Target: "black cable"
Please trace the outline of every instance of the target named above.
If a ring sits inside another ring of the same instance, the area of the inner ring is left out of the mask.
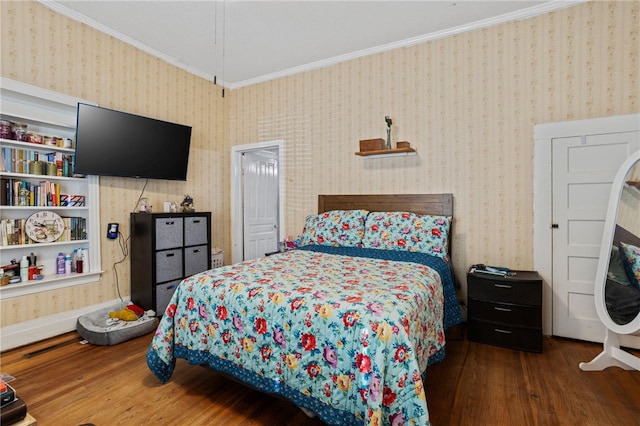
[[[120,232],[118,232],[118,240],[121,251],[123,254],[123,258],[113,264],[114,276],[115,276],[116,288],[119,299],[123,302],[123,298],[122,298],[119,286],[119,281],[118,274],[116,266],[119,264],[124,262],[128,256],[128,250],[127,245],[128,237],[125,241],[123,234]]]
[[[149,181],[149,179],[146,179],[140,195],[133,210],[133,212],[136,212],[137,209],[140,201],[143,197],[144,192]],[[127,239],[128,241],[128,238]]]
[[[124,262],[128,256],[129,252],[127,245],[132,233],[135,223],[132,223],[132,229],[130,229],[129,234],[125,239],[124,235],[118,230],[118,240],[119,246],[123,256],[119,261],[115,262],[112,266],[114,273],[116,287],[118,298],[123,302],[119,286],[119,279],[117,270],[116,266]],[[133,210],[135,212],[144,193],[149,180],[146,178],[144,185]]]

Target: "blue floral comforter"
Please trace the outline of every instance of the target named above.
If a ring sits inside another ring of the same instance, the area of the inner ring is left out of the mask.
[[[312,411],[328,424],[362,424],[377,425],[428,424],[429,419],[422,377],[428,364],[444,357],[445,327],[461,321],[448,264],[443,259],[418,253],[369,249],[308,246],[301,249],[211,270],[185,279],[178,287],[161,321],[147,353],[147,363],[152,372],[164,383],[170,379],[177,358],[182,358],[193,364],[210,366],[266,392],[281,395]]]

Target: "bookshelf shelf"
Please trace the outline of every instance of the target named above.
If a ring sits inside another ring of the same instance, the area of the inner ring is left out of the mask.
[[[101,273],[99,203],[99,178],[95,176],[72,176],[74,148],[15,140],[4,137],[0,139],[1,154],[0,171],[2,195],[0,202],[0,266],[7,265],[33,253],[37,258],[36,266],[40,267],[44,279],[27,281],[0,286],[0,300],[98,281]],[[14,123],[19,122],[27,124],[26,131],[32,134],[42,135],[42,140],[48,140],[45,136],[62,139],[67,142],[74,138],[77,104],[86,101],[0,77],[0,93],[3,101],[0,107],[0,119]],[[24,232],[24,221],[38,211],[56,211],[65,221],[65,235],[56,241],[44,243],[31,242]],[[70,254],[76,249],[88,249],[88,269],[79,274],[56,274],[56,257],[59,252]],[[29,194],[15,199],[15,188]],[[60,176],[60,159],[69,163]],[[82,205],[64,205],[65,199]],[[41,170],[34,161],[43,163]],[[46,169],[47,165],[56,169]],[[38,173],[28,173],[34,169]]]

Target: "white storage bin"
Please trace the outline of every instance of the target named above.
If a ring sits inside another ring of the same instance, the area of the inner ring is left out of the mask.
[[[221,250],[216,251],[214,250],[211,255],[211,269],[221,267],[224,265],[224,252]]]

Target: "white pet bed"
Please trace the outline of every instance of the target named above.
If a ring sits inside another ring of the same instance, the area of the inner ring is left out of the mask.
[[[126,321],[115,319],[109,317],[109,312],[119,311],[128,305],[128,303],[122,303],[117,305],[90,313],[79,317],[77,321],[77,330],[81,337],[82,337],[90,343],[96,345],[115,345],[131,339],[137,337],[147,334],[155,330],[158,324],[158,319],[146,313],[136,321]]]

